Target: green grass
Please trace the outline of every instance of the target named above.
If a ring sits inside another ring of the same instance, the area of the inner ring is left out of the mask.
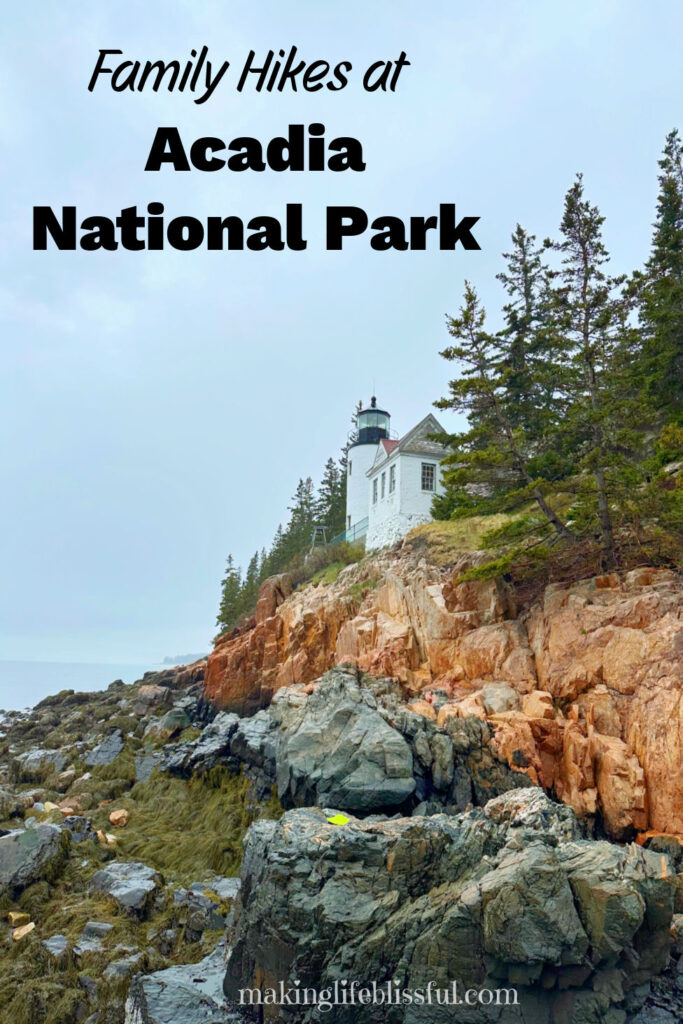
[[[358,601],[362,601],[367,594],[379,586],[380,580],[375,578],[368,578],[364,580],[350,585],[345,593],[349,596]]]
[[[311,579],[311,584],[316,585],[320,584],[327,585],[335,582],[343,568],[349,563],[338,561],[332,563],[326,567],[317,571]]]
[[[439,567],[445,567],[456,561],[461,555],[480,550],[485,535],[494,529],[498,529],[516,519],[517,515],[500,513],[486,516],[475,516],[459,519],[443,521],[434,521],[414,528],[407,536],[406,540],[412,543],[415,550],[424,551],[425,557],[433,564]]]

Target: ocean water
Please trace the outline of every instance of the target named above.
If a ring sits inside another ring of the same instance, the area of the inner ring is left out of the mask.
[[[145,672],[170,667],[162,664],[132,665],[26,661],[0,660],[0,710],[18,710],[33,706],[44,698],[65,689],[80,691],[95,691],[104,689],[114,680],[121,679],[126,683],[131,683],[142,677]]]

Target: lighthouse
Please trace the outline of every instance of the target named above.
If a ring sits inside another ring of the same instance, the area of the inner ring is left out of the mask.
[[[352,436],[347,457],[346,524],[347,536],[350,541],[366,534],[369,511],[367,472],[373,464],[381,441],[389,438],[390,415],[387,411],[377,408],[376,396],[372,396],[369,407],[362,409],[358,414],[357,429]]]

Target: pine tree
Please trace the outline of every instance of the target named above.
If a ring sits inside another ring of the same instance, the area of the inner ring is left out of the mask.
[[[449,439],[454,450],[444,461],[444,478],[447,488],[457,489],[469,485],[471,499],[463,501],[467,511],[490,511],[498,504],[534,499],[544,519],[560,538],[568,538],[573,535],[547,501],[543,493],[542,481],[534,479],[529,470],[524,429],[515,426],[510,410],[515,405],[506,399],[510,342],[509,335],[492,335],[485,330],[485,311],[471,285],[466,281],[464,301],[458,316],[447,318],[448,332],[458,342],[440,353],[446,360],[459,362],[460,375],[449,383],[450,394],[436,403],[437,407],[467,413],[470,429]]]
[[[634,275],[634,285],[638,300],[640,321],[644,335],[643,355],[640,363],[645,391],[655,411],[660,412],[666,417],[683,418],[683,146],[678,131],[669,132],[660,162],[659,189],[651,252],[644,272]]]
[[[258,594],[258,590],[260,582],[259,573],[259,553],[255,552],[251,558],[248,565],[244,580],[242,596],[242,600],[245,612],[249,611],[255,606]]]
[[[315,505],[315,514],[316,522],[326,526],[328,538],[335,535],[344,529],[345,508],[345,475],[341,472],[339,464],[332,458],[328,458],[318,490]]]
[[[527,232],[518,224],[511,237],[513,248],[502,256],[507,262],[506,269],[497,275],[510,298],[503,308],[505,323],[500,342],[503,353],[503,399],[511,424],[523,428],[527,445],[542,445],[548,430],[560,415],[553,377],[553,351],[546,327],[550,289],[551,273],[544,256],[547,247],[537,245],[535,236]]]
[[[311,477],[299,480],[289,511],[290,517],[283,539],[283,546],[287,558],[290,559],[302,552],[310,545],[313,528],[315,524],[315,500],[313,482]]]
[[[276,575],[284,569],[286,562],[286,557],[284,549],[285,543],[284,533],[282,524],[279,524],[276,531],[271,547],[266,557],[264,571],[264,576]]]
[[[552,298],[552,332],[557,355],[556,388],[563,393],[567,404],[561,435],[573,448],[579,469],[590,471],[595,484],[597,515],[605,560],[609,565],[615,562],[614,532],[610,505],[609,470],[619,464],[619,450],[624,447],[625,434],[620,435],[626,419],[625,350],[629,335],[626,324],[627,306],[620,289],[624,279],[609,276],[605,269],[610,257],[602,238],[603,215],[584,196],[582,176],[578,176],[566,195],[560,228],[562,239],[552,245],[562,258]]]
[[[216,623],[223,630],[231,629],[239,620],[241,613],[241,605],[242,585],[240,568],[235,566],[232,554],[227,557],[225,573],[221,585],[221,599]]]

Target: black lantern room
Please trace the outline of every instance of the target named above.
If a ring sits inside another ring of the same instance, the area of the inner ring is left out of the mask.
[[[372,396],[370,406],[362,410],[358,413],[357,434],[350,447],[367,444],[378,444],[381,440],[389,437],[390,413],[376,407],[376,396]]]

